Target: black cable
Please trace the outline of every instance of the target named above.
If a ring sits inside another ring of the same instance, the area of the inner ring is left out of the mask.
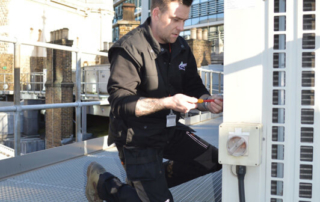
[[[239,195],[239,202],[245,202],[245,194],[244,183],[244,179],[246,172],[246,166],[241,166],[237,165],[236,167],[236,171],[238,178]]]

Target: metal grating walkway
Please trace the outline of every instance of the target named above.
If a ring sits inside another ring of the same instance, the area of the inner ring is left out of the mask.
[[[54,201],[64,202],[68,201],[77,202],[87,201],[85,196],[86,172],[87,167],[93,160],[104,166],[106,170],[119,177],[120,180],[125,181],[125,172],[119,160],[115,149],[108,149],[108,151],[102,151],[45,167],[19,175],[0,181],[0,202],[23,202]],[[196,179],[171,189],[173,195],[176,202],[221,202],[221,171],[220,171]],[[220,117],[191,126],[198,132],[195,133],[215,146],[218,146],[218,126],[222,121],[222,115]]]

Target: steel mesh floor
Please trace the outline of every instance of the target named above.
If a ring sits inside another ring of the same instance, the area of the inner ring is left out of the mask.
[[[105,167],[107,171],[112,173],[124,182],[126,177],[125,172],[118,158],[116,150],[103,151],[63,162],[35,170],[0,181],[0,202],[23,202],[52,201],[66,202],[64,201],[87,201],[85,196],[86,172],[87,166],[94,160]],[[221,202],[221,171],[192,180],[192,181],[170,189],[176,202]],[[218,146],[218,126],[222,121],[221,117],[192,126],[196,130],[196,134],[215,146]]]

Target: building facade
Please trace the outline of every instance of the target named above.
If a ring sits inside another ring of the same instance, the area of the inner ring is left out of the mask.
[[[207,39],[212,42],[211,51],[211,60],[213,64],[223,64],[224,40],[224,0],[194,0],[190,10],[189,19],[185,23],[185,30],[179,34],[187,40],[191,38],[191,28],[201,29],[203,33],[207,33]],[[132,3],[136,5],[135,12],[135,20],[140,21],[142,24],[146,18],[150,15],[150,0],[114,0],[113,3],[114,10],[113,29],[113,36],[112,40],[113,42],[119,39],[119,30],[117,26],[115,26],[117,22],[122,19],[123,11],[122,7],[123,3]]]
[[[13,100],[14,81],[15,69],[19,69],[21,86],[20,91],[32,91],[35,93],[22,93],[25,105],[33,104],[37,101],[48,104],[65,103],[69,103],[73,101],[74,97],[74,79],[72,78],[76,67],[76,54],[72,52],[26,45],[23,44],[37,42],[48,43],[72,47],[91,52],[106,50],[104,46],[112,41],[112,21],[114,13],[111,1],[100,0],[0,0],[0,36],[13,38],[22,43],[20,53],[17,57],[20,59],[20,66],[14,69],[14,50],[13,43],[9,43],[0,41],[0,91],[7,96],[9,101]],[[45,141],[46,148],[56,147],[61,145],[63,139],[72,138],[74,129],[73,116],[74,115],[73,108],[58,108],[45,110]],[[37,134],[38,128],[34,127],[34,130],[29,130],[31,125],[38,125],[37,121],[40,114],[36,111],[24,112],[25,125],[29,127],[24,129],[24,135],[32,135]],[[81,59],[81,66],[87,66],[101,64],[102,58],[95,55],[82,54]],[[41,83],[45,83],[45,89]]]

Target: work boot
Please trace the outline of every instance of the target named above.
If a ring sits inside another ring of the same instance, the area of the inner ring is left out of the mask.
[[[107,171],[99,164],[95,162],[92,162],[88,167],[87,171],[87,175],[86,194],[86,198],[87,198],[89,202],[102,202],[103,200],[99,198],[98,193],[97,187],[99,180],[100,173],[101,175]]]

